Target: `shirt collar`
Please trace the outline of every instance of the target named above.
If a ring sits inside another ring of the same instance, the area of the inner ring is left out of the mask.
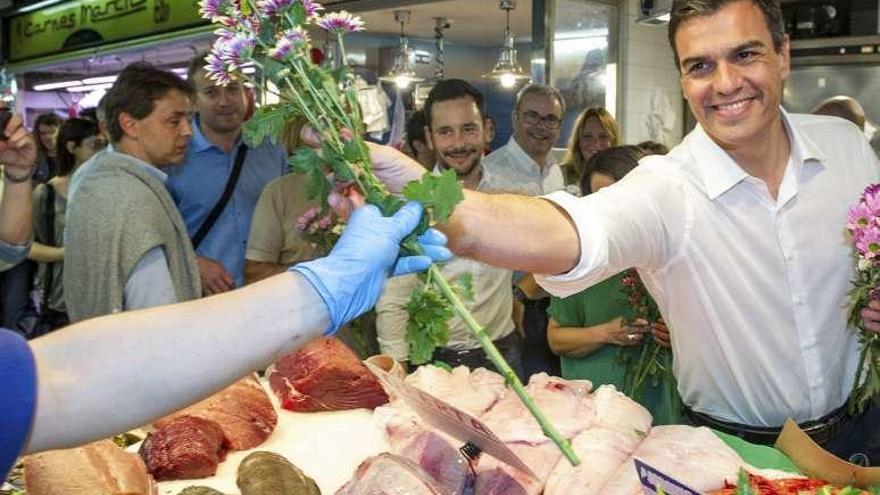
[[[220,148],[208,139],[201,130],[200,116],[195,114],[191,123],[193,134],[190,140],[189,146],[191,151],[197,153],[213,148],[220,150]],[[239,136],[232,150],[237,149],[239,143],[242,138]]]
[[[704,158],[700,162],[700,168],[709,199],[713,200],[729,190],[749,175],[734,161],[732,157],[708,136],[702,127],[698,124],[693,132],[688,138],[689,144],[695,157]],[[783,123],[791,143],[790,160],[797,168],[797,176],[807,161],[814,162],[823,167],[825,157],[814,143],[794,126],[788,113],[780,106]]]
[[[117,153],[122,154],[145,172],[155,177],[164,184],[168,178],[168,174],[157,167],[132,155],[117,152],[112,150],[108,153]]]

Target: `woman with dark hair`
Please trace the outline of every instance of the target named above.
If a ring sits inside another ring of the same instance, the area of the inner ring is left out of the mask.
[[[563,169],[566,186],[578,190],[588,167],[588,162],[596,152],[618,145],[620,133],[618,126],[614,118],[608,111],[601,107],[591,107],[584,110],[578,117],[569,139],[568,151],[563,163]],[[586,194],[589,190],[583,189],[579,193]]]
[[[33,131],[37,145],[37,164],[34,173],[34,180],[39,183],[44,183],[56,175],[58,175],[56,159],[57,161],[57,138],[62,119],[57,115],[53,113],[43,113],[38,116],[33,127]]]
[[[105,145],[99,137],[98,125],[90,120],[75,118],[67,121],[62,124],[58,133],[56,152],[57,175],[45,184],[41,184],[36,187],[33,194],[34,241],[28,257],[40,263],[37,275],[37,287],[42,290],[43,297],[39,324],[34,333],[39,334],[66,325],[68,321],[62,287],[64,249],[63,240],[69,183],[72,173]]]
[[[626,272],[621,272],[581,292],[566,298],[552,297],[549,309],[548,342],[551,349],[560,356],[562,376],[567,379],[589,379],[594,385],[611,384],[619,390],[624,390],[627,369],[619,359],[620,348],[640,344],[647,330],[646,326],[630,323],[635,315],[621,286]],[[619,146],[600,151],[592,156],[587,164],[587,172],[582,179],[581,186],[585,194],[591,194],[620,180],[638,165],[645,152],[636,146]],[[655,424],[673,424],[680,421],[680,400],[671,382],[661,379],[658,384],[648,383],[639,397],[633,397],[651,412]],[[669,344],[658,339],[661,344]]]

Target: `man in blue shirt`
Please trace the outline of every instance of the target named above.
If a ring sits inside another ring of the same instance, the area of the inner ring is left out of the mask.
[[[205,53],[190,62],[188,79],[196,94],[194,104],[197,115],[193,121],[193,133],[184,161],[179,165],[170,169],[167,185],[185,221],[190,237],[195,236],[220,198],[231,175],[241,143],[241,132],[247,107],[244,87],[237,80],[224,87],[215,85],[205,74]],[[240,174],[230,199],[196,250],[203,291],[207,295],[224,292],[243,285],[245,252],[253,213],[261,192],[268,182],[288,172],[285,149],[268,141],[255,148],[247,148]]]

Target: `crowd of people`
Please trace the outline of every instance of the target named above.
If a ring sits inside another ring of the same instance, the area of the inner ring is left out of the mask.
[[[848,415],[845,401],[855,378],[859,337],[847,324],[845,298],[854,268],[843,235],[847,209],[867,185],[880,181],[880,163],[864,136],[849,100],[823,102],[812,115],[789,114],[779,105],[790,62],[779,4],[773,0],[675,0],[668,32],[684,94],[699,125],[670,150],[662,142],[626,143],[613,117],[603,108],[584,108],[569,136],[566,157],[558,164],[551,149],[561,136],[565,101],[554,87],[532,83],[520,90],[510,114],[513,133],[504,145],[491,150],[494,128],[482,94],[468,82],[452,78],[437,83],[407,124],[407,156],[390,147],[370,147],[375,171],[393,193],[426,174],[455,171],[466,196],[441,228],[450,241],[433,229],[421,237],[428,256],[398,259],[397,243],[415,227],[422,209],[414,203],[387,219],[352,195],[334,195],[330,201],[344,216],[354,210],[340,239],[328,254],[309,239],[310,226],[323,220],[305,194],[305,178],[288,172],[286,157],[301,143],[301,125],[292,124],[284,141],[249,147],[241,136],[250,109],[245,88],[237,82],[220,88],[205,76],[203,55],[192,60],[187,79],[140,62],[126,66],[97,109],[96,120],[39,118],[30,136],[17,116],[8,124],[0,150],[6,184],[0,209],[3,326],[33,337],[64,327],[29,343],[11,332],[0,331],[0,399],[20,405],[0,416],[0,475],[19,453],[75,444],[139,424],[215,390],[313,336],[335,333],[375,305],[375,347],[405,364],[408,359],[406,304],[418,280],[414,274],[433,260],[446,260],[440,271],[450,280],[469,273],[474,295],[465,303],[515,370],[523,378],[540,371],[621,386],[624,372],[615,353],[649,338],[672,351],[675,395],[649,390],[642,400],[659,422],[702,424],[759,443],[772,444],[786,418],[792,417],[819,443],[839,456],[880,462],[880,408],[871,405],[859,415]],[[451,365],[494,368],[472,334],[455,316],[450,322],[448,343],[431,357]],[[664,317],[651,323],[635,319],[621,291],[623,272],[635,267]],[[32,276],[43,293],[36,325],[23,325],[20,311]],[[145,399],[115,407],[112,420],[99,410],[122,388],[137,386]],[[861,314],[866,331],[880,331],[880,301],[875,301]],[[36,273],[24,258],[40,264]]]

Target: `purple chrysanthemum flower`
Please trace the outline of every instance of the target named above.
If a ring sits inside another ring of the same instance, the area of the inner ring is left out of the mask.
[[[219,28],[214,30],[213,34],[220,40],[228,41],[234,37],[236,33],[230,29],[224,28]]]
[[[256,5],[257,10],[262,14],[269,16],[278,14],[292,5],[295,0],[259,0]]]
[[[206,61],[205,69],[207,78],[213,81],[217,84],[221,86],[228,84],[233,80],[227,70],[227,66],[220,57],[219,58],[213,49],[206,57],[205,61]]]
[[[212,22],[228,28],[234,28],[238,26],[239,22],[237,18],[230,16],[225,16],[221,15],[212,19]]]
[[[865,259],[872,259],[880,256],[880,227],[872,226],[863,230],[861,234],[862,234],[856,242],[856,248],[860,255]]]
[[[223,0],[201,0],[200,5],[200,13],[203,18],[209,19],[213,19],[221,16],[225,13],[222,12],[222,6]]]
[[[317,2],[313,0],[302,0],[302,4],[306,13],[306,17],[309,19],[314,18],[319,10],[324,10],[323,6]]]
[[[299,27],[286,30],[278,39],[275,46],[267,51],[267,55],[278,60],[282,60],[296,47],[304,45],[308,42],[308,38],[306,32]]]
[[[339,34],[360,31],[364,29],[364,24],[360,17],[353,15],[345,10],[328,13],[318,18],[317,25],[323,29],[332,33]]]
[[[218,39],[215,45],[215,52],[220,59],[227,64],[228,67],[233,70],[239,70],[246,61],[251,55],[256,44],[255,40],[251,35],[243,33],[236,33],[233,37],[226,39]]]

